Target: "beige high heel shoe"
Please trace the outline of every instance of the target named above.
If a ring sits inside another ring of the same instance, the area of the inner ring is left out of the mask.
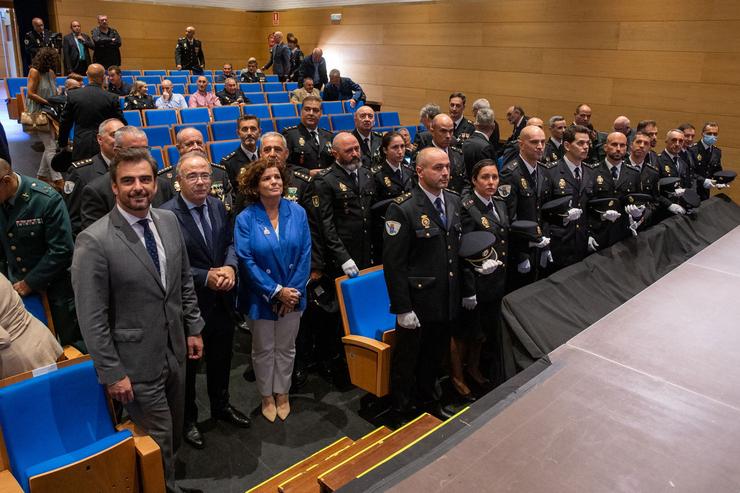
[[[266,397],[262,397],[262,402],[261,411],[263,416],[270,422],[274,422],[278,413],[276,407],[275,400],[273,396],[268,396]]]
[[[277,416],[282,420],[286,419],[290,412],[290,406],[288,398],[288,394],[277,394],[276,402],[277,404]]]

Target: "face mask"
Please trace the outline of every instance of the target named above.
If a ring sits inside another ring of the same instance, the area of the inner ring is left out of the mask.
[[[702,141],[708,146],[711,146],[716,144],[717,140],[718,137],[713,135],[703,135]]]

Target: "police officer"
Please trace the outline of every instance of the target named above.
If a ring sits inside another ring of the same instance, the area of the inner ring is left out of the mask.
[[[448,154],[450,162],[450,170],[449,189],[459,194],[468,184],[464,158],[462,151],[458,148],[452,146],[454,134],[454,124],[450,116],[441,113],[434,117],[431,130],[432,140],[432,146],[440,149]]]
[[[716,147],[716,142],[718,138],[719,127],[717,122],[706,122],[702,129],[702,140],[688,150],[689,154],[693,159],[695,166],[694,170],[697,184],[696,185],[697,191],[701,199],[705,200],[709,198],[711,188],[725,188],[727,184],[718,184],[713,178],[714,173],[722,171],[722,152],[720,148]]]
[[[693,170],[687,161],[682,156],[684,136],[680,130],[674,129],[667,132],[665,142],[665,148],[658,157],[657,163],[661,178],[672,177],[676,177],[680,178],[680,186],[685,189],[695,187],[694,175]]]
[[[479,109],[476,113],[474,130],[470,136],[462,145],[462,149],[467,175],[470,176],[473,166],[480,161],[484,159],[495,159],[497,155],[496,147],[499,143],[490,141],[496,127],[493,110],[487,106]]]
[[[56,331],[62,344],[81,343],[82,339],[74,310],[74,299],[69,272],[73,253],[73,243],[71,227],[68,214],[62,198],[54,189],[45,182],[14,173],[7,161],[0,159],[0,227],[4,233],[0,237],[0,265],[4,274],[13,284],[14,289],[22,296],[43,292],[47,294]]]
[[[237,149],[223,157],[219,164],[226,168],[233,191],[238,192],[238,177],[248,164],[255,161],[260,157],[257,143],[261,134],[261,130],[259,118],[253,115],[243,115],[237,121],[237,134],[241,142]]]
[[[415,172],[413,168],[405,163],[405,144],[402,136],[396,132],[389,132],[382,136],[380,156],[383,162],[373,167],[371,171],[374,177],[378,201],[393,199],[411,190],[415,181]]]
[[[637,222],[637,227],[635,231],[639,228],[643,229],[655,223],[658,218],[655,214],[660,207],[667,207],[671,205],[670,201],[659,196],[657,184],[660,176],[657,166],[651,163],[648,158],[650,150],[650,141],[651,137],[646,131],[636,131],[631,142],[629,155],[624,162],[639,171],[639,192],[649,195],[653,198],[645,204],[645,208],[641,217]]]
[[[312,177],[321,169],[331,166],[334,161],[331,148],[332,136],[331,132],[318,127],[321,116],[321,99],[314,96],[308,96],[304,99],[301,111],[301,122],[296,126],[285,128],[283,133],[288,144],[289,155],[288,162],[297,166],[308,169]]]
[[[466,97],[464,93],[456,92],[449,95],[449,115],[453,122],[454,127],[453,134],[456,146],[461,147],[463,142],[471,136],[475,130],[474,124],[464,116],[464,112],[466,101]]]
[[[175,51],[175,62],[178,70],[191,70],[193,74],[198,75],[202,74],[205,66],[205,60],[201,41],[195,38],[195,28],[189,25],[186,29],[186,36],[178,39]]]
[[[554,115],[548,120],[548,124],[550,131],[550,138],[546,141],[545,150],[542,159],[545,162],[555,162],[562,158],[564,154],[564,149],[562,141],[563,134],[567,126],[565,117],[561,115]]]
[[[458,315],[462,300],[460,271],[458,252],[462,230],[460,197],[447,189],[450,178],[450,162],[448,153],[436,148],[425,148],[418,154],[416,168],[419,181],[412,191],[396,199],[388,208],[384,229],[383,250],[384,273],[390,300],[390,312],[396,315],[395,343],[391,367],[391,389],[395,410],[405,416],[416,414],[415,397],[419,397],[419,403],[436,416],[445,418],[449,415],[442,409],[437,379],[449,342],[451,325]]]
[[[41,48],[48,47],[54,48],[58,50],[61,48],[61,35],[45,29],[43,20],[39,18],[33,18],[32,23],[33,29],[25,34],[24,39],[24,49],[28,59],[29,65],[37,53]],[[59,68],[52,68],[57,72]]]
[[[369,169],[380,160],[379,156],[382,138],[381,134],[372,130],[375,122],[375,113],[373,109],[366,105],[356,110],[354,116],[355,129],[352,132],[360,144],[362,165]]]

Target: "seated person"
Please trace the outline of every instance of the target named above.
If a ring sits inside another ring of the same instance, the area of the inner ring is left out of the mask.
[[[127,96],[131,90],[131,85],[122,80],[120,67],[113,65],[108,68],[107,77],[108,82],[107,89],[110,92],[119,96]]]
[[[221,103],[219,99],[213,92],[208,90],[209,83],[205,76],[200,75],[196,82],[198,91],[190,96],[189,105],[190,108],[202,107],[211,108],[215,106],[221,106]]]
[[[6,378],[21,373],[52,364],[62,353],[62,348],[48,328],[26,311],[20,296],[14,289],[11,283],[4,275],[0,274],[0,379]]]
[[[218,83],[222,83],[226,81],[226,79],[231,78],[236,78],[237,74],[233,70],[231,63],[225,63],[223,66],[223,74],[219,74],[215,76],[214,82]]]
[[[184,95],[173,92],[173,85],[171,81],[167,79],[162,81],[161,87],[162,95],[156,99],[155,104],[156,108],[161,109],[184,109],[188,107]]]
[[[240,80],[242,82],[250,83],[261,82],[265,82],[266,78],[264,73],[258,69],[258,64],[256,58],[252,57],[248,59],[246,71],[243,69],[241,73]]]
[[[216,95],[219,99],[221,105],[226,106],[231,105],[238,106],[242,106],[245,104],[251,104],[251,102],[247,96],[240,90],[235,79],[230,77],[225,80],[224,89],[216,93]]]
[[[148,87],[146,83],[142,81],[135,81],[132,89],[129,95],[125,97],[124,106],[124,110],[132,110],[155,109],[156,107],[152,96],[148,94]]]
[[[366,97],[360,85],[356,83],[349,78],[345,77],[341,77],[339,70],[334,69],[329,72],[329,82],[324,89],[323,96],[323,101],[329,101],[350,100],[350,108],[355,108],[359,103],[364,104]]]
[[[310,95],[321,98],[320,91],[314,87],[313,78],[309,77],[305,77],[303,81],[303,87],[296,89],[291,92],[291,102],[297,104],[302,104],[304,98]]]

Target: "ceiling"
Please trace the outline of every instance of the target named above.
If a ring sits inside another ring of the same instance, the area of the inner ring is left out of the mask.
[[[132,0],[139,3],[173,5],[203,6],[220,8],[235,9],[247,11],[270,11],[303,8],[342,6],[385,3],[415,3],[429,0],[206,0]]]

